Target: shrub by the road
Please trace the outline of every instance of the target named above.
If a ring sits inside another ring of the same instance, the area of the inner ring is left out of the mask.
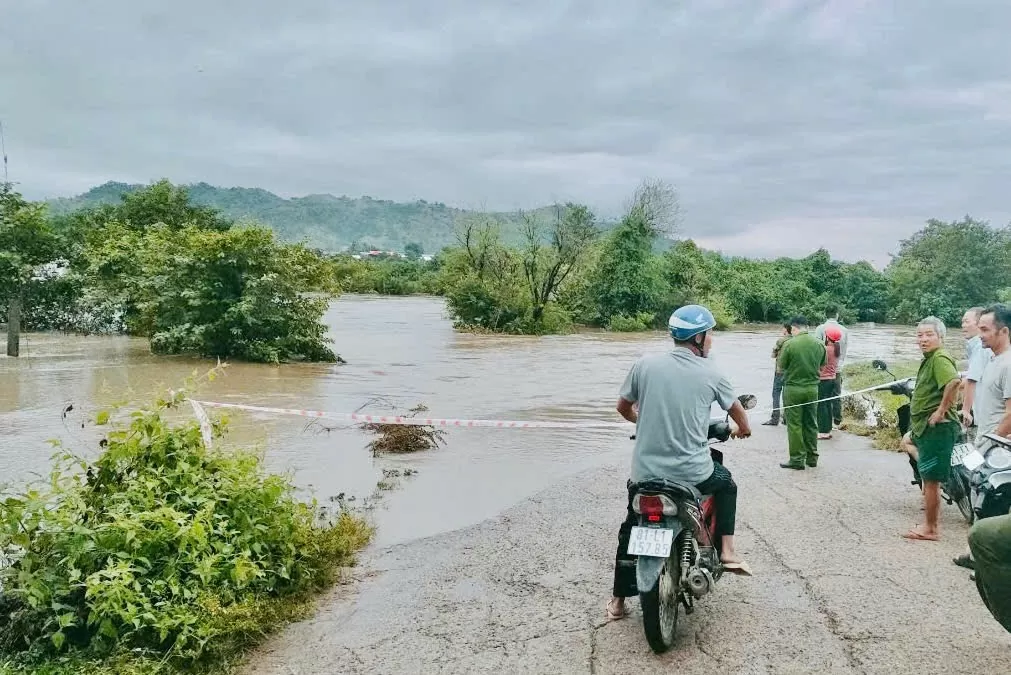
[[[169,420],[175,408],[185,401],[179,393],[133,414],[128,425],[111,425],[99,457],[92,462],[61,451],[47,480],[22,491],[4,495],[0,507],[0,551],[13,563],[0,572],[0,673],[43,672],[188,672],[213,670],[233,661],[271,630],[305,613],[314,594],[333,582],[371,537],[371,526],[343,509],[330,512],[298,499],[289,478],[265,472],[259,456],[247,450],[206,449],[198,422]],[[225,432],[223,421],[212,424],[217,438]],[[96,423],[108,424],[109,413],[99,413]]]
[[[899,450],[901,437],[897,427],[897,409],[907,402],[906,397],[894,395],[887,391],[867,393],[861,396],[843,399],[844,430],[859,435],[870,437],[876,447],[892,450]],[[846,366],[843,371],[843,376],[846,390],[855,391],[892,381],[890,376],[873,368],[870,362],[856,362]],[[915,376],[919,365],[917,361],[900,361],[890,365],[891,370],[898,379]],[[873,401],[876,423],[873,427],[868,425],[866,419],[869,401]]]

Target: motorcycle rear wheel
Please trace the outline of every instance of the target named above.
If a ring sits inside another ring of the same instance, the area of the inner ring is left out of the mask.
[[[651,590],[640,594],[640,602],[643,615],[643,625],[647,641],[654,653],[661,654],[669,650],[674,644],[680,608],[680,570],[673,554],[664,564],[659,577]]]

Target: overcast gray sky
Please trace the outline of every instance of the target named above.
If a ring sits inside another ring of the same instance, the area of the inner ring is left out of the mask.
[[[647,176],[670,180],[680,191],[686,234],[732,253],[797,255],[825,243],[842,258],[868,257],[879,261],[928,217],[955,219],[967,213],[1004,225],[1011,217],[1008,195],[1011,166],[1011,3],[1006,0],[515,0],[290,0],[175,0],[155,8],[134,0],[0,0],[0,116],[5,121],[11,177],[30,198],[75,194],[108,180],[143,182],[159,178],[264,188],[288,196],[319,192],[404,200],[422,198],[465,207],[511,209],[562,200],[587,202],[603,214],[617,214],[638,181]]]

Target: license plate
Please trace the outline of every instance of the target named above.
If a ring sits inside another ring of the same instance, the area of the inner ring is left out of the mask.
[[[970,472],[974,471],[982,465],[985,460],[982,454],[975,450],[974,449],[962,458],[962,463]]]
[[[631,555],[665,558],[669,556],[673,542],[674,533],[673,529],[640,527],[634,526],[631,532],[627,553]]]
[[[974,449],[972,445],[968,444],[959,444],[954,446],[951,457],[951,466],[956,466],[963,463],[963,458],[970,453]]]

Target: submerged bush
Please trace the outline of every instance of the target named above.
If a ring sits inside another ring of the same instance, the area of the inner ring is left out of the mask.
[[[617,314],[611,317],[607,326],[608,330],[616,332],[638,332],[651,330],[656,322],[656,316],[648,312],[640,312],[631,317],[624,314]]]
[[[361,424],[361,429],[372,433],[377,436],[367,445],[374,457],[381,454],[397,454],[417,452],[436,448],[444,441],[445,433],[433,426],[425,425],[405,425],[374,423]],[[418,404],[409,411],[404,417],[414,418],[421,412],[425,412],[429,409],[422,404]]]
[[[278,626],[304,612],[313,593],[331,584],[371,536],[371,527],[348,511],[325,512],[316,504],[299,501],[289,478],[265,473],[259,456],[249,451],[206,448],[198,422],[168,422],[165,414],[184,401],[179,394],[133,414],[128,426],[113,426],[103,441],[105,449],[92,463],[61,450],[47,482],[4,495],[0,507],[0,551],[13,563],[0,571],[0,673],[4,655],[17,661],[50,663],[55,659],[121,659],[128,652],[190,670],[228,660]],[[225,432],[224,423],[214,422],[213,431],[218,438]],[[108,413],[99,413],[98,424],[108,423]],[[87,670],[78,662],[66,672]]]

